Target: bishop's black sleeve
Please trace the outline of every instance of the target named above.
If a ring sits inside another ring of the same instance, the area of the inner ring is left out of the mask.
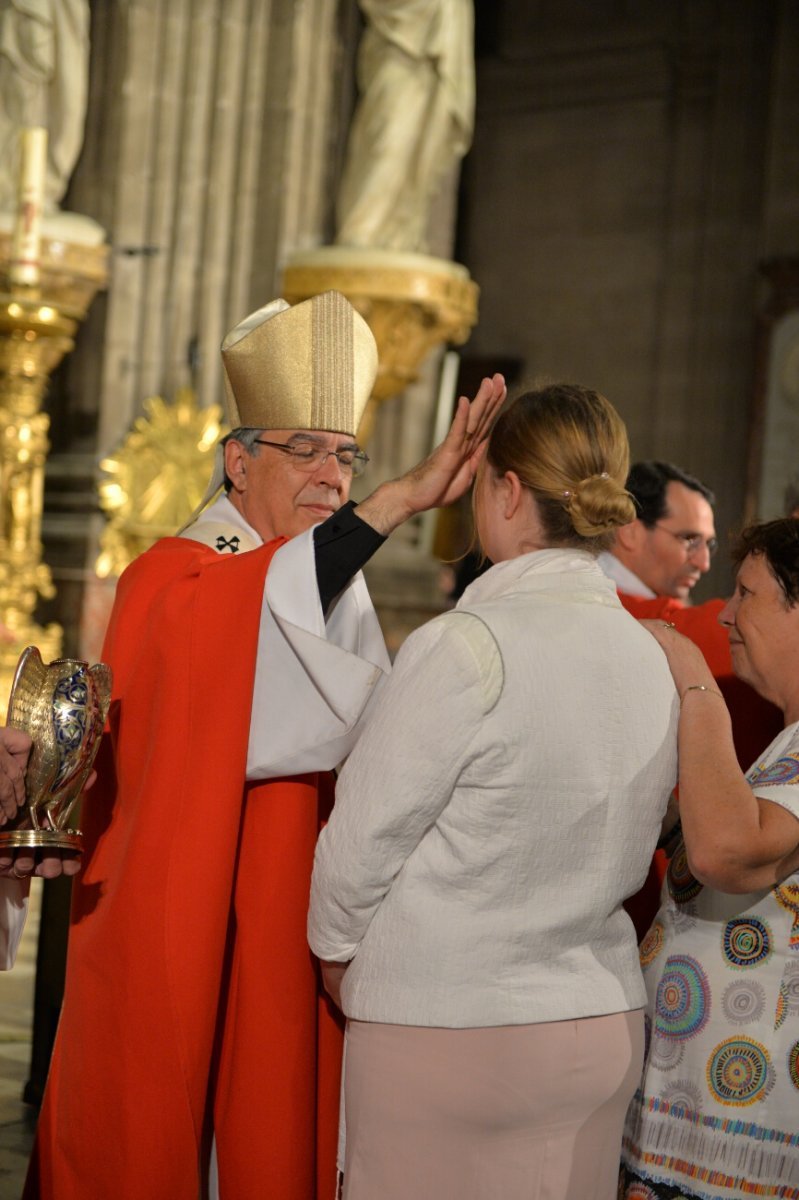
[[[386,538],[357,516],[354,502],[350,501],[313,530],[317,579],[323,612],[326,614],[333,600],[383,543]]]

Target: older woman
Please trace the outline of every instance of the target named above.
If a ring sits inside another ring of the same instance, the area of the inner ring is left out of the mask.
[[[643,1083],[631,1107],[624,1142],[627,1200],[776,1197],[793,1200],[799,1197],[799,520],[781,519],[745,531],[736,550],[737,577],[734,595],[719,616],[727,627],[735,673],[783,710],[786,726],[744,778],[737,764],[726,706],[699,650],[669,627],[651,625],[666,654],[680,697],[680,812],[684,839],[671,860],[659,915],[640,948],[650,1002],[650,1038]]]
[[[664,659],[651,637],[625,612],[594,558],[635,511],[624,487],[629,456],[624,425],[606,399],[581,387],[560,385],[525,394],[503,413],[492,432],[474,504],[481,545],[495,565],[467,589],[456,610],[432,621],[406,640],[370,725],[339,779],[336,808],[318,846],[309,923],[311,946],[341,980],[341,1004],[347,1016],[345,1200],[537,1200],[610,1200],[615,1197],[623,1116],[643,1062],[643,992],[633,928],[621,902],[643,882],[676,770],[676,695]]]

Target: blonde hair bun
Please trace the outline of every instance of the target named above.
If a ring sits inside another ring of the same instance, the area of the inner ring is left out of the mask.
[[[620,526],[630,523],[636,516],[635,504],[629,492],[606,472],[584,478],[564,495],[565,505],[576,533],[583,538],[594,538],[611,532]]]
[[[485,458],[499,476],[513,470],[534,495],[543,531],[549,546],[574,546],[596,554],[611,546],[616,528],[635,520],[636,509],[624,486],[629,468],[629,445],[624,422],[609,401],[601,394],[577,384],[553,382],[524,392],[505,408],[492,430]]]

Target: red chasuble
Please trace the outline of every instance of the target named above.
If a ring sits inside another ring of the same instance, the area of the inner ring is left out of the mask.
[[[691,608],[670,597],[641,598],[618,591],[619,598],[628,612],[638,619],[657,619],[673,623],[678,631],[694,642],[702,652],[730,710],[735,748],[742,770],[747,770],[783,727],[782,714],[775,706],[761,697],[747,684],[735,676],[732,666],[727,632],[717,620],[725,602],[717,598]],[[633,920],[639,940],[646,934],[660,906],[660,889],[667,865],[665,855],[658,850],[643,888],[625,903],[625,907]]]
[[[98,781],[84,804],[85,863],[75,885],[65,1000],[25,1195],[53,1200],[196,1200],[204,1194],[212,1129],[216,1136],[221,1196],[226,1200],[332,1200],[334,1196],[341,1046],[341,1028],[319,989],[316,966],[306,942],[306,918],[314,848],[325,802],[332,798],[331,777],[317,774],[247,785],[245,774],[256,648],[265,576],[279,540],[249,553],[223,556],[189,539],[164,539],[134,563],[121,578],[103,655],[115,674],[109,725],[98,759]]]

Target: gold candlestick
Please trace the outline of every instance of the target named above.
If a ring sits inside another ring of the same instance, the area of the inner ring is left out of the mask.
[[[13,235],[0,233],[0,720],[5,719],[3,699],[8,694],[20,654],[29,645],[37,645],[47,661],[61,656],[62,630],[56,623],[42,627],[33,620],[39,598],[50,599],[55,593],[50,570],[42,560],[41,534],[45,464],[49,446],[49,416],[40,409],[51,372],[73,347],[75,333],[94,295],[107,279],[106,245],[86,245],[43,236],[41,223],[47,132],[40,129],[23,130],[19,201]]]
[[[44,194],[47,152],[47,129],[40,127],[21,129],[20,141],[21,149],[21,162],[18,192],[17,213],[9,272],[9,281],[12,286],[36,287],[40,280],[41,220]]]
[[[0,625],[0,696],[6,692],[5,684],[13,678],[17,658],[26,645],[37,644],[47,660],[60,657],[62,629],[53,623],[43,628],[34,623],[33,614],[39,598],[51,598],[55,593],[49,569],[42,559],[41,531],[45,462],[49,446],[49,418],[40,408],[50,372],[72,347],[78,320],[20,290],[17,294],[0,294]]]

